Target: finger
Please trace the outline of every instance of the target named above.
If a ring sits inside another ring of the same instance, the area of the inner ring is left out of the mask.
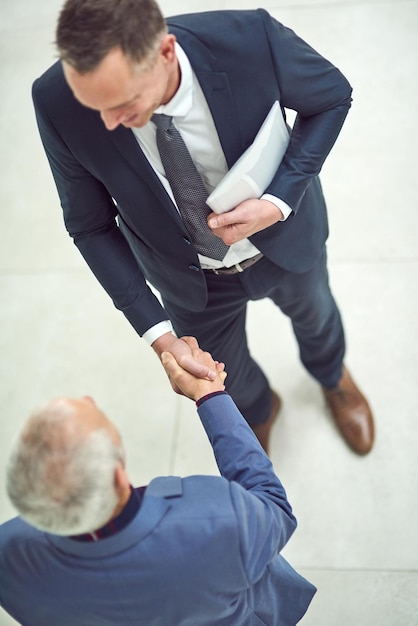
[[[209,352],[205,351],[198,349],[193,351],[193,357],[197,363],[206,365],[210,370],[215,371],[217,368],[216,363]]]
[[[174,377],[178,376],[185,371],[193,375],[198,378],[210,380],[214,380],[217,374],[206,365],[199,363],[193,359],[193,356],[182,355],[181,364],[179,364],[173,355],[167,352],[163,352],[161,355],[161,361],[169,377]]]
[[[199,378],[210,380],[214,380],[216,377],[216,372],[207,365],[198,362],[194,360],[192,356],[183,356],[181,361],[181,365],[186,371],[195,376]]]
[[[220,214],[219,215],[214,213],[208,217],[208,224],[211,229],[218,229],[232,224],[239,223],[240,221],[239,217],[236,212],[236,208],[226,213]]]
[[[182,341],[188,345],[191,349],[192,350],[199,348],[199,346],[196,338],[192,336],[184,336],[180,338],[181,340]]]

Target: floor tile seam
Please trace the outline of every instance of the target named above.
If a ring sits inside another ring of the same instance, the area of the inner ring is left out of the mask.
[[[282,10],[295,10],[299,11],[303,10],[322,9],[337,9],[342,8],[344,9],[352,7],[373,7],[383,5],[393,5],[393,0],[360,0],[326,1],[321,2],[293,4],[290,3],[285,5],[269,6],[265,8],[269,11]],[[417,4],[418,0],[398,0],[397,5],[398,6],[402,4]]]
[[[328,255],[328,266],[347,265],[368,265],[381,266],[390,264],[391,265],[404,265],[408,264],[413,265],[418,263],[418,257],[399,258],[393,257],[374,259],[360,258],[356,259],[338,258],[333,258],[332,255]]]
[[[33,36],[37,31],[44,32],[47,30],[54,32],[56,23],[56,18],[52,22],[46,18],[43,22],[40,18],[36,21],[31,21],[26,17],[21,21],[16,18],[15,23],[9,24],[6,23],[0,28],[0,34],[6,36],[18,33],[27,35],[29,28]],[[58,8],[56,17],[58,18],[59,9]],[[8,17],[4,16],[5,23]]]
[[[176,398],[176,408],[174,416],[174,424],[171,439],[172,439],[170,449],[169,468],[169,472],[172,476],[175,472],[177,451],[178,451],[178,445],[180,436],[181,424],[181,413],[182,411],[180,398]]]
[[[394,569],[388,568],[366,568],[328,567],[322,567],[304,566],[299,564],[298,567],[299,570],[321,572],[328,572],[330,573],[341,572],[345,573],[380,574],[384,573],[389,574],[397,574],[418,575],[418,569],[412,569],[398,568]]]
[[[297,10],[295,11],[318,9],[336,9],[343,8],[385,5],[393,5],[393,0],[346,0],[334,2],[325,0],[321,2],[313,3],[302,2],[298,4],[279,4],[267,7],[268,11],[283,10]],[[6,15],[3,25],[0,29],[0,34],[6,35],[16,33],[21,31],[26,32],[29,27],[32,33],[36,30],[43,30],[55,27],[55,17],[52,22],[47,17],[44,21],[43,16],[37,18],[34,14],[30,20],[25,16],[22,21],[16,16],[12,16],[12,23],[8,25]],[[404,4],[417,4],[418,0],[397,0],[397,6]]]
[[[58,269],[56,268],[52,269],[48,268],[40,269],[36,270],[36,269],[2,269],[0,267],[0,277],[7,276],[11,277],[16,276],[16,277],[25,276],[27,277],[32,276],[56,275],[61,274],[86,274],[86,271],[84,267],[79,268],[66,268]]]

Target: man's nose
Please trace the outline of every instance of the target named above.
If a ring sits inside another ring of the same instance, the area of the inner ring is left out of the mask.
[[[100,114],[103,121],[107,130],[114,130],[121,122],[124,114],[120,111],[101,111]]]

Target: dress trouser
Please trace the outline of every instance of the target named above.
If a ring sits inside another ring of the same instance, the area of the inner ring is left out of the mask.
[[[339,311],[330,290],[326,262],[326,251],[311,270],[300,274],[287,271],[277,266],[264,257],[257,263],[242,272],[232,275],[217,275],[210,271],[205,271],[209,297],[205,311],[192,313],[164,300],[164,304],[178,336],[188,335],[196,337],[202,349],[209,351],[215,359],[224,362],[228,373],[226,388],[249,424],[254,425],[268,420],[271,408],[271,396],[270,385],[264,373],[251,356],[247,345],[246,326],[247,301],[268,297],[290,318],[298,344],[301,361],[313,377],[322,385],[329,388],[335,387],[341,375],[345,348],[344,332]]]

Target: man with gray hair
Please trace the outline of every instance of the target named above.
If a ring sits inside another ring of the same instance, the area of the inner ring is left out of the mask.
[[[179,366],[172,354],[164,353],[161,360],[173,385],[197,403],[199,416],[214,452],[221,476],[157,477],[146,487],[133,490],[127,474],[121,437],[113,424],[88,396],[80,399],[59,398],[51,401],[27,421],[12,453],[8,466],[7,483],[8,494],[21,515],[0,526],[0,605],[21,624],[28,626],[154,626],[293,626],[302,618],[316,590],[279,555],[297,525],[283,488],[261,446],[224,387],[225,373],[221,365],[200,349],[195,339],[186,336],[183,340],[196,362],[217,372],[214,381],[197,378]]]
[[[115,427],[97,408],[92,399],[87,397],[80,399],[56,398],[32,415],[23,430],[18,443],[10,457],[7,481],[8,496],[24,519],[37,528],[59,535],[74,535],[82,533],[87,529],[97,529],[104,525],[126,502],[126,485],[120,485],[125,488],[124,497],[118,488],[121,469],[124,465],[124,453],[119,434]]]

